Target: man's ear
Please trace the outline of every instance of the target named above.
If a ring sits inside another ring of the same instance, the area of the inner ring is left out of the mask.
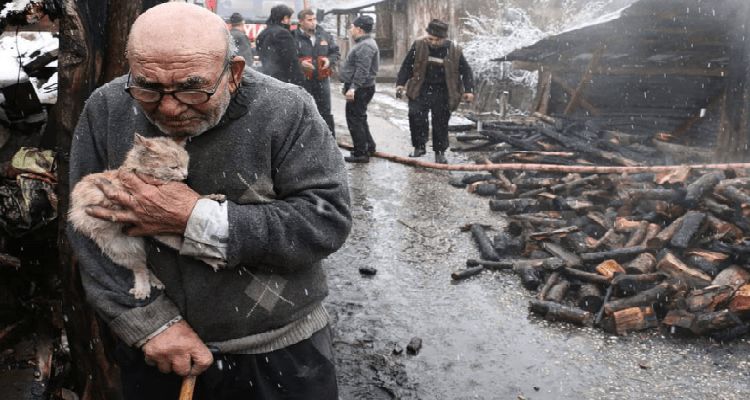
[[[233,85],[234,89],[232,93],[236,92],[242,79],[243,73],[246,63],[243,57],[239,56],[235,56],[232,61],[230,68],[233,79]],[[252,62],[252,60],[249,61]]]

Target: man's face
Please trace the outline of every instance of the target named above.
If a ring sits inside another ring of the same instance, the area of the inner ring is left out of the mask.
[[[428,42],[431,47],[436,48],[442,46],[446,39],[447,38],[442,38],[432,35],[427,34],[427,38]]]
[[[360,28],[359,28],[353,24],[350,24],[349,31],[353,38],[358,38],[362,32]]]
[[[300,28],[304,31],[314,31],[316,27],[317,23],[316,16],[314,15],[306,15],[304,19],[300,20],[299,24]]]
[[[217,125],[231,101],[231,69],[219,80],[225,65],[223,58],[206,55],[191,57],[183,55],[174,55],[163,57],[147,56],[130,59],[131,71],[131,85],[151,89],[167,91],[192,89],[210,91],[219,82],[215,92],[206,103],[190,105],[181,102],[171,95],[163,95],[160,101],[151,103],[138,101],[150,122],[166,135],[174,137],[190,137],[199,135]]]

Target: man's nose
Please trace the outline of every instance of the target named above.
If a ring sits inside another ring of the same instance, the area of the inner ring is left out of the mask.
[[[159,112],[165,115],[173,116],[177,116],[183,112],[187,109],[187,105],[178,100],[173,94],[164,94],[161,99],[159,103]]]

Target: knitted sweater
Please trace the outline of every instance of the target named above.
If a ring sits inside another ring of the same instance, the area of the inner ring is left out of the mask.
[[[185,256],[151,239],[147,239],[148,265],[166,286],[163,292],[152,288],[151,298],[139,301],[128,293],[133,277],[132,272],[111,262],[92,241],[68,228],[73,250],[77,253],[83,283],[89,302],[122,340],[133,346],[179,315],[189,323],[203,341],[226,353],[263,353],[286,347],[305,339],[327,324],[327,315],[321,303],[328,291],[321,260],[339,248],[345,240],[351,227],[350,200],[346,168],[335,142],[309,95],[301,88],[283,83],[246,68],[242,86],[217,127],[189,140],[186,146],[190,159],[187,185],[200,194],[223,194],[227,196],[229,221],[228,268],[217,272],[201,261]],[[147,119],[137,103],[124,92],[125,77],[120,77],[97,90],[87,102],[75,132],[71,154],[70,183],[72,187],[86,174],[119,167],[132,144],[134,131],[148,137],[161,134]]]

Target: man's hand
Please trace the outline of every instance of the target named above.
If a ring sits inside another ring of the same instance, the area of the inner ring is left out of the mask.
[[[397,99],[401,99],[403,96],[403,92],[405,88],[403,85],[399,85],[395,87],[396,93],[396,97]]]
[[[473,93],[463,93],[462,97],[467,103],[471,103],[473,101],[474,95]]]
[[[327,58],[329,57],[323,57],[319,58],[323,61],[323,66],[322,64],[321,69],[326,69],[330,67],[330,60]]]
[[[305,60],[301,61],[301,67],[303,71],[310,72],[314,70],[314,67],[311,60]]]
[[[156,234],[165,233],[183,234],[189,218],[196,203],[201,196],[182,182],[162,182],[146,178],[142,179],[134,173],[129,171],[120,171],[119,177],[125,189],[119,188],[104,180],[94,182],[109,200],[123,208],[118,210],[95,206],[87,208],[87,213],[92,216],[112,221],[135,225],[125,231],[132,236],[151,236]]]
[[[203,342],[186,322],[182,320],[168,328],[150,340],[141,348],[145,355],[146,363],[156,367],[163,373],[174,373],[181,376],[196,376],[207,370],[213,362],[213,355]]]
[[[350,89],[346,92],[345,93],[345,97],[348,102],[350,102],[354,101],[355,93],[355,91],[351,89]]]

